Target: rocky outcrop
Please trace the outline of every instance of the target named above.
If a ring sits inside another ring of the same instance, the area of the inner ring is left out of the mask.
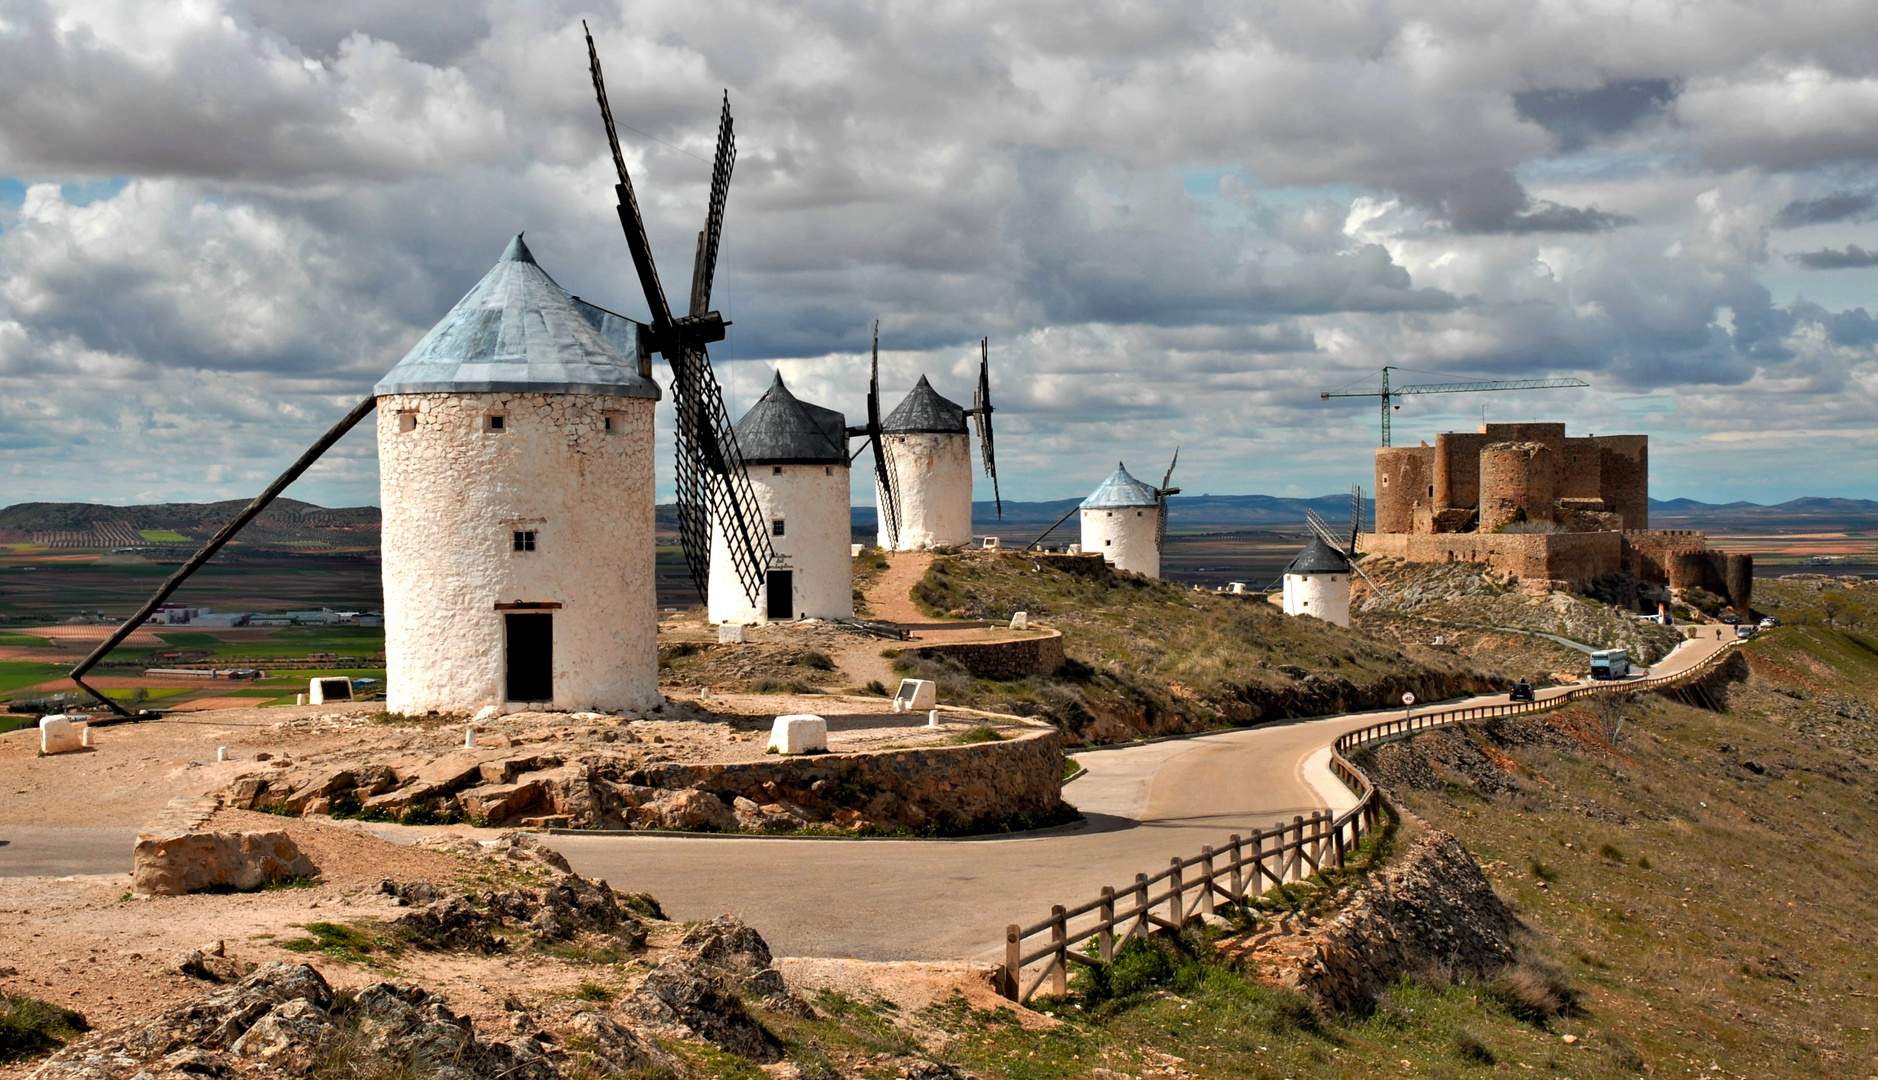
[[[456,751],[434,759],[384,766],[321,765],[263,771],[239,778],[221,796],[231,807],[384,817],[423,814],[426,820],[465,818],[476,823],[585,828],[637,828],[706,831],[792,832],[814,825],[859,832],[901,830],[960,833],[1051,819],[1061,813],[1062,752],[1056,731],[1037,729],[1008,740],[975,744],[768,758],[758,762],[642,764],[597,751],[561,754],[509,747]]]
[[[643,923],[624,909],[608,883],[566,872],[545,887],[490,890],[475,894],[452,888],[440,888],[429,882],[381,881],[380,892],[413,909],[391,921],[391,925],[420,947],[444,951],[472,951],[487,955],[505,951],[507,946],[496,930],[524,929],[540,940],[569,941],[582,934],[609,934],[633,949],[643,946],[648,933]]]
[[[726,1051],[766,1065],[782,1060],[782,1043],[743,1006],[745,996],[762,1002],[766,1008],[808,1018],[814,1011],[789,991],[780,974],[771,966],[771,952],[758,932],[733,916],[725,915],[689,928],[677,951],[661,960],[624,1007],[639,1020],[678,1035],[699,1037]]]
[[[1440,969],[1456,977],[1486,978],[1514,962],[1513,934],[1518,923],[1456,837],[1437,829],[1426,832],[1396,865],[1376,875],[1337,915],[1298,933],[1285,926],[1231,938],[1220,944],[1223,953],[1256,966],[1262,975],[1281,986],[1301,992],[1320,1008],[1344,1012],[1368,1012],[1377,994],[1399,977]]]
[[[244,892],[274,881],[317,876],[318,870],[283,830],[219,832],[206,827],[215,807],[214,800],[180,797],[139,833],[134,850],[133,881],[136,892],[157,895],[178,895],[221,887]]]
[[[933,659],[944,658],[955,662],[972,676],[999,681],[1017,681],[1028,677],[1053,675],[1062,665],[1065,657],[1062,633],[1055,630],[1045,630],[1027,638],[998,642],[960,642],[918,646],[901,650],[905,654],[914,654]]]
[[[381,982],[347,998],[339,998],[312,966],[271,963],[258,969],[238,983],[174,1007],[151,1020],[82,1039],[58,1052],[31,1074],[31,1080],[197,1080],[207,1077],[231,1078],[305,1076],[341,1057],[391,1063],[409,1063],[457,1080],[554,1080],[558,1071],[535,1039],[478,1040],[470,1021],[453,1013],[442,1002],[419,987]]]

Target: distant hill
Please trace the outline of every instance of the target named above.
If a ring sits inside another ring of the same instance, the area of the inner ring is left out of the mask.
[[[1258,495],[1226,496],[1172,496],[1169,501],[1169,530],[1183,532],[1218,531],[1304,527],[1306,508],[1314,510],[1335,529],[1346,528],[1350,517],[1350,497],[1345,493],[1304,499]],[[974,502],[974,521],[980,528],[1017,531],[1035,524],[1040,532],[1079,504],[1080,498],[1038,502],[1004,501],[1001,520],[994,502]],[[877,520],[874,506],[854,506],[851,517],[855,526],[873,528]],[[1363,512],[1366,528],[1373,515],[1373,502],[1365,498]]]
[[[120,506],[98,504],[33,502],[0,508],[0,543],[33,543],[45,547],[72,548],[148,546],[194,546],[210,537],[247,505],[248,499],[207,503],[185,503]],[[377,548],[381,511],[376,507],[327,508],[282,497],[273,503],[233,541],[245,547],[302,550],[313,548]]]
[[[1878,501],[1842,498],[1802,497],[1771,506],[1740,501],[1723,504],[1710,504],[1688,499],[1650,500],[1651,525],[1656,528],[1681,528],[1720,531],[1764,532],[1818,530],[1823,531],[1862,531],[1878,529]]]

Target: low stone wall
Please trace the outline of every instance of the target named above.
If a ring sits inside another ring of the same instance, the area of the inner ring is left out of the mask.
[[[1035,675],[1045,676],[1053,674],[1065,660],[1062,632],[1051,629],[1031,637],[1001,642],[974,642],[927,645],[902,650],[935,659],[942,657],[955,661],[973,676],[998,681],[1012,681]]]
[[[623,779],[633,785],[665,790],[684,789],[712,795],[734,813],[825,814],[834,825],[851,828],[864,821],[879,825],[961,832],[1024,819],[1043,820],[1061,812],[1063,754],[1056,730],[1037,729],[1004,741],[856,753],[770,758],[760,762],[725,764],[669,764],[636,771]],[[754,810],[739,806],[745,802],[756,803]]]
[[[1061,786],[1063,756],[1057,731],[1038,728],[998,741],[849,753],[767,757],[755,762],[642,764],[631,758],[542,746],[466,750],[399,764],[312,765],[243,776],[220,796],[228,806],[312,814],[342,813],[374,819],[466,820],[494,826],[790,832],[819,826],[859,832],[899,831],[963,833],[1045,821],[1063,813]]]

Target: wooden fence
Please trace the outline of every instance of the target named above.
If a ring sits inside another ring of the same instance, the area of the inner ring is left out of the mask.
[[[1053,906],[1049,917],[1028,927],[1017,924],[1007,926],[1004,961],[996,976],[1000,994],[1025,1003],[1048,981],[1051,995],[1066,994],[1070,963],[1096,967],[1109,962],[1122,944],[1157,927],[1177,931],[1195,917],[1212,912],[1218,903],[1239,904],[1281,884],[1304,879],[1327,867],[1343,867],[1347,857],[1382,821],[1382,799],[1375,786],[1348,758],[1355,751],[1441,725],[1542,711],[1592,695],[1649,691],[1698,678],[1715,669],[1736,642],[1732,641],[1688,669],[1671,675],[1580,685],[1526,702],[1428,708],[1425,712],[1379,722],[1342,735],[1333,744],[1330,768],[1358,797],[1357,805],[1337,815],[1323,810],[1241,836],[1234,833],[1223,847],[1204,846],[1198,856],[1171,859],[1168,868],[1154,875],[1137,874],[1131,887],[1104,887],[1098,898],[1074,908]],[[1080,947],[1093,938],[1097,956],[1088,956]],[[1026,983],[1026,967],[1044,961]]]

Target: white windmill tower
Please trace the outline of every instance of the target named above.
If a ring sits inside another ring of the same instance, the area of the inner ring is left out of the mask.
[[[1300,552],[1287,566],[1283,576],[1283,609],[1287,615],[1308,615],[1345,627],[1350,626],[1350,597],[1353,577],[1361,573],[1373,588],[1377,587],[1355,563],[1355,545],[1361,524],[1361,487],[1352,490],[1352,520],[1348,539],[1335,535],[1314,511],[1307,509],[1306,518],[1314,534]]]
[[[977,425],[983,469],[993,482],[997,513],[1001,519],[1001,495],[997,489],[986,339],[981,341],[981,364],[973,408],[967,409],[937,394],[924,375],[897,407],[875,426],[878,409],[877,379],[870,382],[869,427],[853,429],[850,434],[868,436],[877,449],[877,462],[883,450],[885,467],[877,477],[878,543],[885,550],[923,550],[939,547],[964,547],[972,543],[972,466],[966,417],[971,417]],[[875,362],[877,372],[878,329],[876,325]]]
[[[1178,449],[1160,488],[1153,487],[1131,476],[1122,464],[1080,504],[1082,550],[1086,553],[1101,553],[1106,561],[1117,568],[1151,577],[1160,577],[1161,549],[1165,538],[1167,497],[1180,491],[1168,486],[1178,455]]]
[[[788,390],[779,371],[770,387],[736,425],[735,432],[746,473],[768,531],[773,554],[761,595],[753,600],[744,591],[729,550],[730,539],[722,527],[714,527],[708,605],[709,618],[716,623],[752,623],[799,618],[845,619],[853,616],[849,463],[844,415],[800,400]]]
[[[399,712],[464,711],[511,702],[630,711],[658,704],[653,546],[640,540],[653,529],[653,413],[661,391],[641,369],[631,323],[616,329],[633,353],[623,354],[539,265],[518,235],[492,270],[373,388],[378,401],[388,709]]]

